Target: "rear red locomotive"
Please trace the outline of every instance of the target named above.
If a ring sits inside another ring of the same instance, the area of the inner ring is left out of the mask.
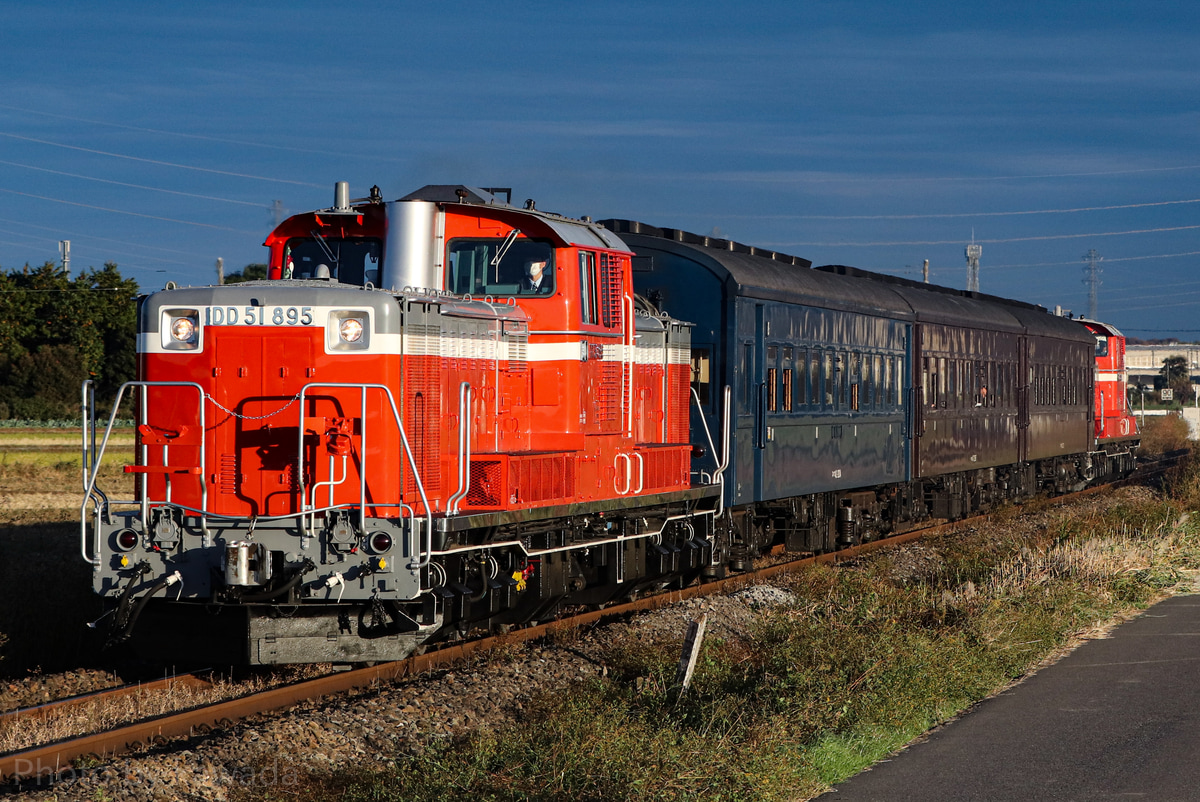
[[[1136,419],[1130,411],[1127,398],[1128,376],[1125,361],[1125,337],[1113,325],[1085,319],[1081,319],[1082,324],[1096,336],[1095,380],[1095,436],[1098,442],[1112,444],[1136,440],[1139,436]]]

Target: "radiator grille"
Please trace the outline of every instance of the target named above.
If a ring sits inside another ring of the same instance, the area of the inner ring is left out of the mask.
[[[574,473],[574,460],[564,455],[555,454],[537,457],[515,458],[510,461],[510,485],[516,496],[515,503],[520,504],[540,503],[555,500],[564,500],[574,495],[575,478]]]

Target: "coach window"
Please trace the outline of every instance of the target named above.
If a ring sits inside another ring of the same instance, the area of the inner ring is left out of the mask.
[[[848,378],[849,386],[849,408],[853,411],[859,411],[863,406],[864,398],[869,406],[869,387],[867,375],[868,369],[868,362],[862,359],[862,355],[854,351],[851,355],[852,370]]]
[[[959,388],[959,360],[949,359],[947,366],[947,387],[948,387],[946,400],[948,408],[956,408],[960,405],[958,404]]]
[[[873,383],[872,398],[873,406],[876,410],[882,408],[884,404],[884,388],[882,367],[883,363],[883,359],[881,355],[875,354],[872,360],[872,385]]]
[[[792,347],[785,347],[783,350],[783,363],[781,367],[782,371],[781,375],[782,381],[782,410],[790,412],[794,407],[793,382],[794,352]]]
[[[827,409],[834,409],[834,395],[835,391],[834,376],[834,351],[824,351],[823,356],[822,383],[823,397],[823,407]]]
[[[754,356],[754,347],[752,343],[748,343],[744,345],[742,367],[743,385],[744,389],[743,398],[744,410],[746,414],[753,414],[753,388],[754,376],[753,372]]]
[[[579,258],[581,302],[581,324],[586,325],[599,325],[599,318],[597,291],[595,253],[586,251],[579,251]]]
[[[801,348],[796,351],[796,384],[795,405],[803,407],[807,402],[808,349]]]
[[[842,408],[848,406],[849,400],[849,386],[850,382],[849,363],[849,355],[844,351],[835,355],[835,369],[837,385],[837,395],[835,403],[838,408]]]
[[[807,376],[806,382],[802,386],[802,391],[807,393],[805,403],[813,407],[819,406],[820,400],[820,391],[819,387],[820,367],[820,362],[819,351],[815,350],[810,351],[806,350],[809,354]]]
[[[767,362],[768,366],[766,379],[767,401],[767,411],[774,412],[778,411],[778,369],[777,365],[778,357],[778,346],[767,346]]]

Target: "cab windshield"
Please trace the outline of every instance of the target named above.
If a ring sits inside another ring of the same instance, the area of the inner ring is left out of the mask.
[[[323,264],[328,270],[328,278],[344,283],[362,286],[366,283],[379,284],[379,261],[382,248],[380,240],[365,238],[293,238],[286,244],[282,279],[309,279],[326,277],[324,271],[319,269]]]
[[[551,243],[525,239],[488,238],[484,239],[455,239],[449,244],[446,274],[447,289],[457,294],[478,296],[549,295],[554,293],[554,250]]]

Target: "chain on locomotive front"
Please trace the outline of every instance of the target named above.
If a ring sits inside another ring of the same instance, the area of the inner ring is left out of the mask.
[[[136,407],[135,499],[110,499],[95,483],[111,429],[86,424],[82,552],[93,568],[94,590],[111,602],[113,641],[141,632],[152,652],[256,663],[374,660],[399,658],[452,625],[544,618],[562,600],[599,602],[668,577],[694,575],[717,561],[712,538],[716,488],[692,483],[688,437],[688,326],[633,307],[628,251],[616,237],[589,223],[512,207],[458,188],[383,204],[377,196],[352,205],[341,184],[334,208],[290,218],[269,239],[274,280],[224,286],[169,288],[140,300],[138,379],[122,388]],[[528,287],[530,265],[540,263],[544,287]]]

